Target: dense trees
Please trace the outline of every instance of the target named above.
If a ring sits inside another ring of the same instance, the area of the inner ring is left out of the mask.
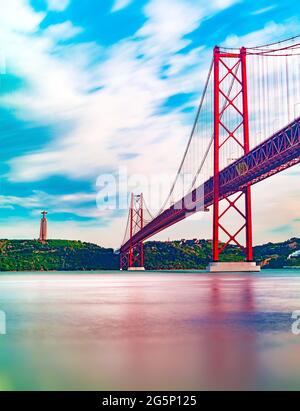
[[[114,254],[113,249],[106,249],[93,244],[83,243],[79,241],[57,240],[50,240],[45,243],[41,243],[37,241],[23,240],[0,240],[0,270],[3,271],[65,270],[84,270],[107,269],[115,269],[118,265],[118,256]]]
[[[88,270],[117,270],[119,266],[119,256],[111,249],[103,248],[94,244],[64,240],[50,240],[44,243],[32,240],[0,240],[0,271],[13,271]],[[145,244],[145,261],[146,269],[152,270],[163,269],[204,269],[211,259],[212,241],[202,240],[180,240],[182,241],[162,242],[150,241]],[[294,238],[281,243],[270,243],[254,247],[255,260],[262,264],[263,268],[281,268],[285,266],[300,266],[300,258],[287,259],[289,255],[300,248],[300,238]],[[223,261],[242,260],[243,256],[238,247],[230,246],[222,256]]]
[[[146,256],[145,260],[147,269],[168,269],[172,268],[177,269],[205,269],[211,260],[212,249],[212,245],[211,241],[194,239],[196,240],[186,240],[167,242],[147,242],[145,249]],[[300,250],[300,239],[294,238],[281,243],[270,243],[263,245],[254,247],[254,252],[255,260],[260,263],[265,268],[281,268],[285,266],[300,266],[300,258],[294,259],[288,259],[288,256],[296,250]],[[236,245],[231,245],[220,255],[220,261],[236,261],[243,260],[243,255],[240,249]]]

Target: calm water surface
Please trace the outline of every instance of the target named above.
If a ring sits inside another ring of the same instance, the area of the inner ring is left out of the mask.
[[[264,271],[260,274],[242,275],[235,274],[215,275],[204,273],[158,273],[132,274],[116,272],[82,273],[54,273],[42,275],[33,273],[13,274],[1,274],[0,279],[0,309],[7,314],[7,335],[0,335],[0,389],[66,390],[91,389],[95,390],[180,389],[300,389],[300,336],[292,333],[292,312],[300,309],[300,270],[276,271]]]

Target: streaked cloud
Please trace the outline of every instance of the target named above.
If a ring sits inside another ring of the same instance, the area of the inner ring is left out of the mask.
[[[75,27],[70,21],[67,21],[62,23],[49,26],[46,30],[46,34],[51,37],[57,41],[70,39],[83,32],[83,29],[79,27]]]
[[[131,5],[132,0],[115,0],[115,2],[112,9],[112,12],[116,12],[121,10],[128,6],[130,3]]]
[[[69,5],[70,4],[70,0],[47,0],[48,5],[48,9],[52,11],[62,11],[66,9]]]
[[[270,5],[270,6],[258,9],[251,13],[253,15],[258,15],[266,13],[272,10],[276,7],[278,6],[274,4],[272,5]]]
[[[7,206],[19,206],[33,210],[36,209],[42,208],[46,206],[53,208],[54,207],[71,206],[83,204],[87,202],[94,202],[96,208],[96,193],[77,193],[61,195],[50,195],[45,192],[33,190],[33,194],[29,196],[8,196],[0,195],[0,208]]]
[[[142,158],[145,173],[150,173],[154,166],[158,172],[163,166],[165,171],[174,172],[174,160],[164,158],[170,144],[178,148],[173,156],[179,159],[189,128],[184,123],[182,114],[166,113],[162,115],[155,115],[164,100],[177,93],[194,91],[197,81],[199,93],[203,80],[200,76],[201,72],[196,66],[201,47],[183,56],[176,56],[177,51],[189,43],[183,37],[196,29],[206,14],[210,15],[221,8],[220,2],[212,2],[211,6],[206,6],[204,1],[192,2],[180,0],[152,0],[145,7],[146,22],[133,38],[127,39],[106,51],[107,59],[98,65],[92,67],[89,57],[90,51],[93,56],[102,52],[96,44],[90,44],[89,48],[80,48],[81,55],[79,60],[71,58],[77,47],[60,48],[59,56],[52,53],[55,48],[53,33],[62,32],[68,35],[76,33],[77,29],[67,22],[57,27],[51,25],[38,39],[18,38],[14,44],[24,43],[21,50],[15,49],[14,54],[19,55],[21,60],[31,62],[27,72],[22,64],[17,67],[31,86],[31,92],[22,90],[5,98],[5,103],[17,109],[19,114],[29,120],[48,121],[66,120],[71,119],[76,125],[73,130],[56,139],[41,151],[14,159],[10,163],[12,170],[10,178],[14,181],[33,181],[55,174],[63,174],[75,178],[97,175],[103,169],[113,168],[127,151],[136,152],[137,156],[126,163],[130,171],[137,171]],[[159,72],[164,63],[169,65],[169,78],[165,80],[159,77]],[[154,151],[154,156],[150,159],[148,155],[149,147],[159,142],[160,149]],[[94,88],[96,80],[102,88],[97,92],[88,95],[84,90]],[[185,75],[184,68],[195,65],[194,73],[190,72],[188,79]],[[143,135],[143,145],[136,146],[136,135]],[[120,143],[112,145],[112,136],[118,136]],[[46,83],[40,73],[47,73]],[[142,54],[143,59],[137,58]]]

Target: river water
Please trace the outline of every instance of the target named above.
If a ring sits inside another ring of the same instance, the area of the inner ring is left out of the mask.
[[[300,315],[300,270],[276,270],[253,274],[237,274],[215,275],[197,272],[174,273],[154,272],[128,274],[124,272],[68,273],[52,273],[42,275],[34,273],[10,274],[1,273],[0,281],[0,332],[4,332],[4,312],[6,317],[6,335],[0,335],[0,389],[35,390],[152,390],[255,389],[300,389],[300,336],[295,333],[298,325],[293,325],[292,313],[298,309]]]

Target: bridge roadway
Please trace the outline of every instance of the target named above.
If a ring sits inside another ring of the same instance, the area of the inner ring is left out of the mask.
[[[300,162],[300,117],[291,123],[254,148],[246,155],[240,158],[219,172],[220,186],[220,200],[242,190],[248,185],[252,185],[267,178]],[[133,246],[141,242],[184,219],[190,215],[202,209],[202,210],[212,205],[213,201],[213,178],[211,178],[156,217],[132,237],[132,244]],[[121,248],[119,252],[124,253],[128,252],[130,245],[129,239]]]

